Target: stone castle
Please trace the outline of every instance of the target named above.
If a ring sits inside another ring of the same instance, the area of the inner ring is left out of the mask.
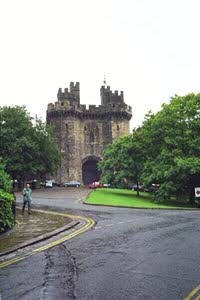
[[[123,92],[118,93],[118,91],[112,92],[109,86],[103,85],[100,90],[101,102],[101,106],[89,105],[89,109],[84,105],[80,104],[80,84],[71,82],[69,89],[65,87],[64,91],[60,88],[57,95],[57,102],[48,104],[47,115],[47,123],[53,125],[55,135],[61,154],[61,165],[56,176],[57,181],[61,183],[73,180],[77,180],[84,184],[90,183],[94,181],[98,181],[100,175],[97,169],[97,162],[102,159],[103,149],[114,140],[129,133],[129,122],[132,116],[132,108],[125,104]]]

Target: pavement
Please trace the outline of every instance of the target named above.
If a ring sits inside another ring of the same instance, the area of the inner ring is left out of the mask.
[[[72,238],[45,249],[45,242],[41,251],[34,251],[30,245],[29,254],[23,248],[20,253],[23,259],[0,269],[0,293],[3,299],[71,299],[120,300],[171,299],[199,299],[200,265],[199,251],[200,247],[199,231],[200,211],[141,210],[137,209],[85,206],[81,201],[89,193],[87,189],[64,188],[33,192],[33,199],[34,207],[47,209],[53,211],[87,217],[85,221],[93,219],[97,224],[90,224],[87,230],[75,235],[76,230],[72,228]],[[19,194],[16,201],[21,205],[22,200]]]
[[[8,231],[0,236],[0,257],[6,257],[8,254],[13,253],[28,246],[33,245],[40,242],[48,239],[70,229],[74,227],[80,223],[78,220],[74,220],[67,215],[53,214],[47,212],[39,211],[33,208],[31,215],[27,214],[23,214],[20,209],[16,208],[16,224],[12,230]]]

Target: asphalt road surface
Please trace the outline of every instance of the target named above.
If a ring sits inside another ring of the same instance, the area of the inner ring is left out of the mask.
[[[200,211],[178,211],[148,210],[102,207],[84,205],[79,201],[89,192],[85,190],[69,188],[35,192],[33,201],[36,206],[43,206],[52,210],[60,210],[65,212],[87,216],[94,219],[97,223],[95,227],[59,245],[34,255],[20,262],[11,265],[0,270],[0,289],[1,299],[28,300],[53,300],[57,299],[104,300],[163,300],[184,299],[200,282]],[[18,197],[18,202],[21,202],[21,197]]]

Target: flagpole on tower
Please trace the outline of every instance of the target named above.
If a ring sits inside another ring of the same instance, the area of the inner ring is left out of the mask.
[[[106,83],[106,74],[104,72],[104,78],[103,83],[105,86],[105,88],[107,84]]]

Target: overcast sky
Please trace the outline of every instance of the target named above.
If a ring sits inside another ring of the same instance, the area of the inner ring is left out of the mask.
[[[200,0],[70,0],[0,0],[0,105],[26,105],[32,116],[37,115],[45,120],[47,104],[56,101],[58,87],[67,88],[70,81],[79,81],[81,90],[81,104],[100,104],[100,87],[103,82],[104,73],[106,73],[107,82],[113,90],[123,90],[126,103],[132,106],[133,110],[132,128],[141,124],[145,114],[150,110],[154,112],[158,111],[164,102],[169,102],[171,96],[175,94],[183,95],[190,92],[200,93],[200,40],[199,36],[200,28]]]

